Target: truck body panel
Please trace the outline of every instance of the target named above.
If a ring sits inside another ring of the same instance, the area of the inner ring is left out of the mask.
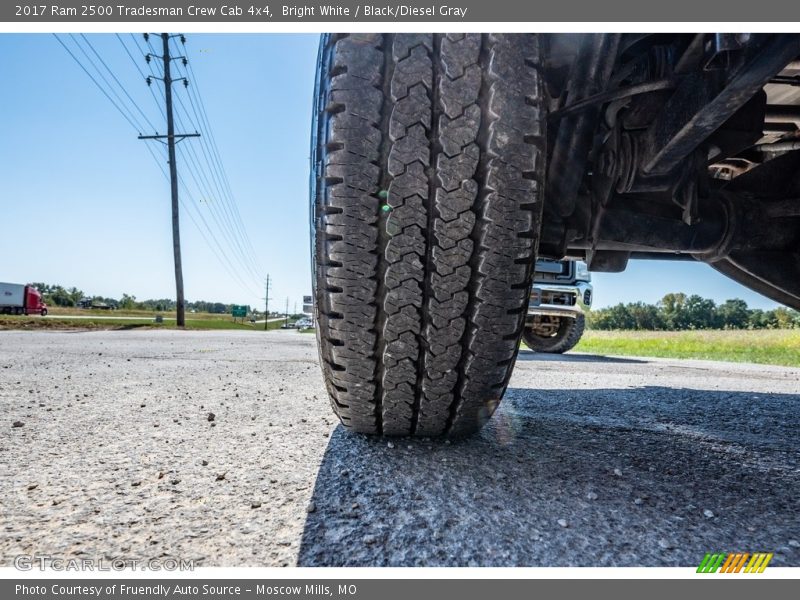
[[[3,309],[7,307],[12,308],[23,307],[25,302],[25,292],[26,286],[17,284],[7,283],[0,282],[0,309]]]
[[[530,322],[537,315],[545,315],[557,317],[575,317],[591,306],[593,290],[588,272],[583,261],[563,260],[559,261],[540,259],[536,262],[532,291],[526,321]],[[579,275],[578,270],[579,263],[583,268],[584,274]]]

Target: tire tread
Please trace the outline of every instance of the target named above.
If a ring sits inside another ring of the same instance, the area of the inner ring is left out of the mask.
[[[332,74],[324,89],[321,145],[325,153],[322,191],[316,199],[316,233],[318,332],[323,369],[334,409],[346,426],[361,432],[391,435],[465,435],[476,431],[491,415],[505,390],[515,359],[526,310],[540,222],[544,132],[536,36],[527,35],[446,34],[358,35],[327,39],[322,55]]]

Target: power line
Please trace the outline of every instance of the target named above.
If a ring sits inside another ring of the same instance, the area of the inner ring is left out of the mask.
[[[208,169],[203,169],[201,165],[202,161],[193,146],[188,147],[196,162],[196,167],[207,187],[206,191],[210,199],[214,195],[210,188],[216,188],[221,210],[217,211],[215,203],[213,213],[217,213],[220,217],[215,219],[220,227],[226,233],[229,240],[244,260],[243,264],[256,278],[260,280],[262,270],[255,258],[255,253],[249,240],[242,237],[242,233],[246,234],[241,226],[237,224],[226,197],[225,189],[211,150],[204,137],[200,137],[200,147]],[[177,104],[183,111],[190,125],[192,120],[180,96],[176,95]],[[198,117],[190,94],[189,99],[198,122],[196,129],[202,129],[203,121]],[[146,42],[152,54],[156,52],[148,38]],[[141,52],[141,47],[134,36],[134,43]],[[175,65],[180,75],[181,62]],[[175,114],[180,124],[180,111]],[[154,62],[148,61],[152,72]],[[200,190],[199,179],[194,177]],[[204,175],[206,171],[210,174],[210,179]],[[187,75],[185,68],[182,75]],[[162,96],[164,95],[159,86]],[[246,252],[249,247],[250,253]],[[159,74],[153,76],[158,78]]]
[[[53,33],[53,35],[62,46],[78,65],[116,109],[137,132],[141,132],[141,129],[127,113],[123,110],[105,90],[90,72],[86,68],[81,62],[59,37],[57,34]]]
[[[138,71],[143,81],[147,81],[147,77],[140,67],[139,63],[133,55],[126,44],[117,32],[115,35]],[[152,86],[147,86],[150,93],[165,120],[166,118],[166,114],[154,91]]]
[[[246,257],[242,262],[237,255],[236,248],[243,257],[242,245],[238,242],[238,235],[230,226],[225,224],[231,222],[223,217],[227,215],[224,210],[224,198],[214,177],[214,173],[205,151],[206,145],[204,137],[200,137],[200,146],[206,159],[209,169],[202,169],[201,161],[193,145],[188,146],[188,150],[180,150],[181,156],[186,159],[187,169],[197,188],[202,193],[204,189],[209,201],[215,196],[211,188],[216,186],[221,200],[222,211],[218,210],[216,204],[209,202],[210,215],[217,224],[233,250],[233,254],[244,267],[244,272],[250,271],[256,278],[260,279],[259,273],[249,266]],[[162,73],[158,70],[156,61],[148,61],[151,74],[158,79]],[[191,126],[191,119],[179,94],[175,94],[178,106],[182,108]],[[180,126],[188,130],[180,117],[180,112],[176,112],[176,119]],[[148,39],[146,43],[151,53],[155,55],[155,50]],[[179,74],[186,75],[185,70],[182,74],[180,70],[181,61],[175,64]],[[135,36],[134,42],[138,49],[142,51]],[[206,170],[212,175],[210,181],[206,175]],[[165,93],[159,88],[162,98]],[[198,214],[203,215],[199,210],[200,204],[198,203]],[[184,182],[184,186],[188,189],[188,185]],[[155,73],[152,72],[155,65]]]
[[[216,183],[212,184],[201,165],[201,160],[192,144],[186,149],[180,150],[198,190],[205,193],[209,200],[208,205],[212,216],[235,249],[239,249],[239,258],[243,259],[242,265],[259,280],[260,276],[248,263],[246,257],[235,230],[230,227],[230,221],[225,219],[225,212],[219,210],[213,201],[214,195],[211,187],[217,187],[217,193],[221,192]],[[179,111],[176,115],[178,124],[188,130],[183,123]],[[178,103],[180,107],[182,103],[179,99]]]
[[[132,120],[136,123],[136,127],[139,132],[146,131],[146,127],[143,126],[139,120],[133,113],[127,105],[125,101],[116,90],[103,73],[82,45],[81,45],[73,34],[69,34],[73,42],[96,72],[108,88],[108,89],[115,97],[119,103],[128,113]]]
[[[212,181],[218,192],[222,201],[222,211],[218,210],[214,202],[208,202],[210,214],[219,227],[223,234],[228,239],[235,257],[237,248],[243,260],[241,264],[245,268],[245,272],[250,271],[257,279],[261,277],[258,271],[253,269],[247,262],[247,257],[240,242],[239,237],[226,216],[224,198],[215,178],[213,169],[208,169],[212,176],[210,181],[206,175],[194,145],[190,145],[187,149],[180,149],[181,155],[185,160],[188,171],[200,192],[204,188],[210,200],[214,195],[211,189]],[[175,64],[178,74],[183,76],[184,81],[189,81],[185,70],[181,73],[181,62],[185,67],[186,61],[185,57],[177,57],[184,59]],[[191,125],[191,119],[184,105],[180,95],[175,95],[178,106],[182,108]],[[211,166],[205,150],[206,146],[204,137],[199,137],[200,145],[207,162]],[[188,130],[180,118],[180,113],[176,112],[176,120],[178,124]],[[145,39],[146,43],[152,54],[156,53],[149,39]],[[151,73],[154,63],[148,61],[151,67]],[[137,47],[141,49],[138,44],[134,37]],[[198,202],[198,214],[203,215],[199,210]],[[184,182],[183,186],[188,187]]]
[[[187,204],[180,200],[181,205],[188,210],[188,206],[193,206],[208,233],[224,259],[219,256],[195,219],[192,213],[188,212],[189,216],[220,264],[232,278],[236,279],[240,285],[250,293],[254,292],[239,273],[239,271],[231,260],[206,220],[200,208],[202,203],[197,201],[188,184],[180,174],[179,181],[182,188],[193,204]],[[148,53],[143,49],[135,35],[131,33],[130,36],[136,49],[147,62],[151,77],[161,79],[163,74],[158,68],[158,62],[146,60]],[[198,159],[196,172],[194,165],[186,161],[186,168],[195,184],[198,191],[202,191],[198,176],[198,172],[206,179]],[[226,230],[215,215],[215,211],[211,211],[211,215],[230,244],[230,236],[226,235]],[[155,101],[165,118],[166,114],[153,90],[153,86],[148,86]],[[143,79],[148,79],[140,68],[138,62],[128,53]],[[178,114],[176,114],[176,121],[182,129],[189,130],[190,128],[184,126]],[[151,57],[156,52],[148,38],[147,43]],[[164,103],[166,98],[163,90],[160,86],[156,86]],[[189,154],[179,146],[178,150],[182,157],[186,158]],[[196,156],[194,145],[188,145],[190,153]],[[179,95],[175,95],[179,105],[183,104]],[[120,41],[127,51],[127,46],[120,37]],[[207,195],[211,197],[210,189],[206,188]]]
[[[259,277],[263,270],[256,257],[255,252],[240,218],[237,220],[238,210],[229,185],[226,186],[224,176],[220,170],[221,165],[218,153],[204,140],[200,146],[209,168],[210,175],[216,189],[217,189],[227,223],[235,230],[237,239],[242,238],[241,246],[243,255],[250,261],[251,267]],[[202,130],[208,135],[209,130],[207,126],[203,128],[203,119],[198,115],[195,103],[190,92],[189,98],[193,113]],[[188,119],[192,119],[183,103],[180,103]]]
[[[259,271],[253,268],[252,260],[248,261],[248,257],[243,244],[240,240],[241,238],[233,224],[229,215],[225,210],[224,196],[215,177],[212,170],[208,169],[211,175],[210,180],[201,164],[201,160],[196,150],[192,145],[183,154],[189,160],[200,175],[203,181],[205,191],[211,200],[215,197],[212,188],[216,188],[217,198],[221,200],[221,210],[217,209],[216,205],[213,201],[209,202],[209,208],[219,216],[218,225],[228,232],[228,236],[238,251],[244,265],[258,280],[261,278]],[[207,165],[209,158],[202,142],[200,146]],[[183,104],[179,99],[178,105],[184,109],[187,119],[192,122]],[[177,112],[178,122],[181,123],[180,112]],[[201,187],[198,179],[198,188]]]
[[[218,209],[214,206],[213,195],[208,186],[207,180],[204,175],[202,170],[198,165],[196,161],[196,154],[193,150],[179,149],[181,156],[184,160],[187,170],[194,181],[197,189],[208,197],[209,201],[205,203],[209,208],[210,214],[230,243],[231,241],[231,232],[222,224]],[[241,262],[241,258],[237,257],[247,272],[249,265],[245,262]],[[235,252],[237,244],[234,239],[231,247]]]
[[[250,294],[254,294],[253,290],[241,277],[229,259],[222,246],[216,238],[212,229],[208,224],[200,211],[198,209],[197,214],[214,243],[224,259],[224,261],[216,251],[203,230],[198,223],[193,214],[191,203],[184,203],[183,199],[180,199],[181,206],[186,210],[187,214],[195,227],[219,263],[231,278],[235,280],[244,290]],[[150,145],[146,145],[148,151],[165,177],[169,182],[169,175],[162,162],[158,158]],[[186,196],[196,204],[196,200],[181,176],[179,174],[179,179]],[[167,157],[162,157],[163,162],[167,162]]]
[[[130,36],[134,44],[145,60],[152,75],[154,67],[157,72],[154,74],[160,77],[161,73],[157,67],[157,62],[147,60],[147,55],[155,56],[155,50],[149,40],[149,37],[146,41],[147,48],[142,48],[136,35],[130,32]],[[163,97],[163,90],[159,89]]]
[[[264,330],[266,331],[268,330],[269,316],[269,304],[270,276],[268,272],[266,279],[265,292],[265,298],[264,296],[265,304],[265,319]]]
[[[171,71],[172,61],[176,59],[170,55],[170,34],[162,32],[161,36],[163,49],[163,81],[166,99],[167,129],[167,135],[139,136],[139,140],[165,139],[168,148],[171,195],[172,229],[175,281],[176,287],[176,322],[178,327],[185,327],[185,308],[179,216],[180,216],[179,187],[176,157],[176,141],[182,141],[189,137],[199,137],[200,133],[190,134],[185,133],[175,134],[172,97],[173,91],[172,84],[181,79],[171,77]],[[188,82],[184,77],[183,84],[188,86]],[[151,82],[149,78],[146,83],[150,86]]]
[[[98,79],[58,35],[54,33],[55,38],[68,54],[112,105],[122,116],[134,130],[140,133],[143,129],[139,121],[102,72],[98,66],[73,36],[71,36],[73,44],[79,49],[99,77],[105,83],[105,87]],[[249,294],[258,295],[240,276],[225,252],[223,247],[199,210],[197,214],[214,243],[212,244],[190,209],[192,205],[185,203],[179,199],[181,205],[206,244],[225,271]],[[117,77],[87,39],[84,36],[84,40],[128,98],[151,126],[152,125]],[[163,164],[157,157],[152,148],[148,144],[147,149],[154,161],[161,171],[163,175],[168,176]],[[189,199],[197,203],[187,185],[181,178],[181,186]],[[121,38],[117,37],[132,61],[133,57]],[[134,60],[140,75],[144,75]],[[215,244],[222,256],[213,248]],[[157,98],[153,95],[158,106]],[[138,50],[139,45],[135,44]]]
[[[186,74],[191,76],[194,83],[189,90],[188,95],[194,111],[197,116],[195,100],[200,109],[202,121],[205,125],[206,137],[213,152],[209,152],[214,156],[224,187],[227,191],[232,210],[235,215],[234,221],[239,229],[242,236],[250,251],[250,255],[259,271],[263,273],[263,270],[243,222],[236,202],[234,198],[229,180],[221,158],[214,133],[211,127],[196,75],[191,62],[189,62],[183,66]]]
[[[112,70],[108,66],[105,61],[96,50],[94,47],[84,34],[80,34],[81,37],[89,47],[114,80],[119,86],[136,109],[150,127],[152,131],[156,131],[156,128],[128,92],[124,85],[119,80]]]

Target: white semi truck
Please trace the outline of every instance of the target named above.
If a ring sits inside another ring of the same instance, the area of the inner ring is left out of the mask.
[[[47,313],[47,306],[42,300],[42,296],[38,289],[29,285],[16,284],[0,282],[0,313],[5,314],[23,315],[38,314],[45,316]]]

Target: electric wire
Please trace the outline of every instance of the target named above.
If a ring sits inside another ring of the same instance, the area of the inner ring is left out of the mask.
[[[241,238],[231,220],[231,216],[225,209],[224,195],[212,173],[210,178],[206,173],[211,171],[202,167],[202,160],[193,143],[181,152],[182,158],[191,162],[193,172],[199,173],[203,183],[204,190],[207,195],[209,208],[213,207],[219,218],[219,226],[229,231],[229,237],[238,251],[239,255],[252,274],[259,280],[261,274],[253,265],[242,242]],[[176,111],[176,121],[185,131],[189,129],[180,115],[180,111]],[[204,146],[199,144],[207,165],[209,159]],[[221,200],[219,208],[214,200],[216,198]],[[184,104],[178,99],[178,104],[181,108]],[[216,196],[213,192],[212,188],[216,189]]]
[[[237,236],[242,238],[244,247],[243,251],[255,269],[256,273],[263,273],[263,269],[258,260],[244,225],[229,183],[226,184],[226,179],[218,152],[205,139],[211,139],[211,135],[207,120],[198,115],[196,105],[192,98],[194,94],[190,92],[188,96],[195,119],[205,136],[200,145],[202,151],[208,165],[210,174],[215,186],[218,191],[228,223],[239,232]],[[192,121],[187,108],[183,102],[179,101],[180,107],[186,116],[187,120]],[[189,85],[191,91],[194,87]]]
[[[215,157],[207,141],[210,135],[208,127],[201,126],[203,122],[194,111],[197,119],[194,129],[205,134],[199,138],[200,144],[208,169],[204,169],[200,166],[201,162],[194,149],[194,143],[190,147],[191,151],[196,157],[198,171],[204,174],[204,179],[209,182],[209,190],[213,187],[217,189],[216,198],[220,201],[220,219],[216,219],[221,229],[227,228],[229,240],[238,248],[247,268],[258,280],[262,279],[263,268],[259,263],[251,242],[241,221],[237,224],[230,202],[234,201],[229,190],[226,194],[222,177],[219,173],[219,156]],[[174,97],[178,106],[183,109],[188,123],[193,124],[179,93],[174,93]],[[177,74],[189,79],[188,74],[185,69],[181,72],[179,60],[175,66]],[[149,38],[146,43],[151,55],[158,56]],[[163,71],[157,68],[153,76],[163,79]],[[176,120],[183,127],[188,130],[180,120],[179,111],[175,111]],[[151,74],[157,61],[150,61]],[[134,37],[137,48],[142,51],[137,39]],[[212,193],[207,192],[210,198],[216,197]],[[162,96],[165,96],[160,86],[158,86]],[[211,177],[205,177],[206,170]],[[180,58],[176,52],[175,58]],[[193,85],[188,88],[193,91]]]
[[[205,203],[209,208],[209,212],[234,251],[233,255],[246,271],[250,272],[256,279],[261,280],[260,270],[252,268],[253,261],[244,250],[242,244],[239,240],[240,234],[236,232],[227,216],[225,198],[216,181],[213,163],[206,157],[208,169],[203,168],[195,149],[195,144],[190,144],[187,151],[196,158],[193,165],[186,167],[201,194],[205,186],[205,192],[210,201],[215,197],[211,190],[212,180],[218,191],[217,197],[221,200],[222,210],[217,209],[216,204],[211,201]],[[152,76],[163,81],[164,74],[162,69],[158,68],[159,62],[147,61]],[[199,127],[186,127],[180,116],[180,111],[175,111],[176,123],[185,130],[193,129],[198,132]],[[184,112],[188,115],[177,89],[173,96],[178,106],[183,108]],[[132,38],[137,49],[146,58],[144,51],[137,38],[131,33]],[[148,38],[146,44],[151,56],[158,57],[155,49]],[[201,148],[205,154],[205,141],[202,135],[199,139]],[[187,155],[179,145],[178,151],[182,158],[186,159]],[[163,101],[165,96],[162,86],[157,86]],[[176,74],[185,76],[187,75],[176,69]],[[206,176],[206,172],[211,173],[211,180]],[[200,185],[201,178],[206,185]],[[187,122],[191,124],[191,119],[187,117]],[[173,78],[173,82],[181,78]]]
[[[128,56],[141,76],[142,80],[146,82],[148,78],[131,52],[121,36],[117,32],[115,35]],[[162,103],[159,102],[152,85],[147,85],[148,89],[156,104],[163,118],[166,120],[166,113]]]
[[[256,296],[258,295],[245,281],[234,267],[227,255],[223,247],[219,242],[201,212],[197,209],[197,214],[214,243],[212,244],[198,223],[193,214],[191,203],[185,203],[179,194],[179,202],[209,248],[212,252],[219,263],[233,279],[235,279],[247,292]],[[169,162],[164,156],[160,161],[150,144],[145,146],[168,182],[170,181],[170,177],[162,161]],[[180,174],[178,177],[180,186],[181,185],[186,196],[196,204],[196,200]],[[216,253],[213,247],[215,244],[224,260]]]
[[[137,102],[133,99],[127,90],[97,51],[85,35],[81,33],[81,37],[111,76],[132,104],[150,127],[152,131],[156,132],[156,128],[152,123],[148,117],[139,106]]]
[[[217,166],[226,190],[232,211],[235,215],[234,221],[239,228],[242,236],[250,251],[251,255],[260,273],[264,272],[245,227],[231,188],[230,181],[222,161],[214,133],[209,120],[196,75],[191,62],[187,60],[187,65],[184,66],[184,74],[192,83],[189,87],[189,100],[196,115],[198,105],[203,124],[204,123],[209,144]],[[179,71],[182,65],[178,64]]]
[[[56,39],[84,72],[111,103],[120,114],[126,119],[133,129],[140,133],[141,131],[138,126],[134,121],[114,100],[105,90],[95,78],[80,61],[61,39],[57,34],[53,33],[53,35]]]
[[[105,88],[86,66],[58,35],[54,33],[54,37],[74,61],[134,130],[141,134],[144,129],[139,121],[96,64],[74,36],[70,34],[73,44],[80,50],[105,84]],[[209,248],[225,271],[249,293],[258,296],[241,276],[203,216],[201,211],[195,207],[197,214],[214,242],[213,245],[194,216],[189,203],[185,203],[179,195],[179,202]],[[155,131],[155,128],[138,105],[133,99],[113,72],[87,39],[82,36],[97,57],[145,120]],[[163,174],[169,179],[169,175],[149,143],[146,148]],[[199,205],[184,179],[179,174],[179,181],[188,198]],[[131,59],[133,58],[122,40],[117,36]],[[214,244],[219,249],[220,255],[214,248]],[[112,94],[117,100],[112,99]]]

